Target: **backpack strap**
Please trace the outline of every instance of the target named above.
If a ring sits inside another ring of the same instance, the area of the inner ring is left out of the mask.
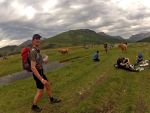
[[[36,57],[35,60],[36,58],[36,62],[39,56],[40,50],[36,49],[38,48],[32,47],[31,51],[32,50],[34,50],[36,53]]]
[[[40,53],[40,50],[34,47],[31,48],[36,51],[38,53]]]

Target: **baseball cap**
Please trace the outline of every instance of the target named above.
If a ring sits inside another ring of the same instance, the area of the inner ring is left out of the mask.
[[[32,38],[32,40],[37,39],[39,39],[43,37],[38,34],[34,34]]]

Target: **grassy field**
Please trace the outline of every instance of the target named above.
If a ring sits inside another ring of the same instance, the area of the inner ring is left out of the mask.
[[[136,44],[130,44],[129,48],[127,53],[121,53],[120,49],[114,48],[110,50],[107,55],[103,50],[102,46],[97,46],[93,48],[88,49],[80,48],[72,48],[69,55],[61,55],[54,50],[47,50],[43,51],[44,54],[48,54],[50,61],[57,60],[69,60],[70,58],[69,64],[62,68],[55,71],[50,72],[46,73],[47,76],[52,83],[53,90],[53,94],[57,97],[61,98],[62,100],[61,104],[52,105],[49,103],[46,93],[43,97],[39,104],[43,109],[42,113],[150,113],[150,69],[149,67],[143,71],[139,72],[130,72],[122,70],[115,69],[113,66],[119,56],[129,57],[131,63],[135,63],[137,53],[142,51],[144,55],[144,59],[150,59],[150,44],[142,43]],[[32,113],[31,109],[32,101],[36,92],[34,81],[31,76],[31,78],[25,80],[21,80],[14,83],[10,85],[4,86],[0,86],[0,113]],[[3,76],[3,73],[8,74],[16,71],[21,70],[21,65],[19,60],[20,56],[16,55],[17,57],[11,56],[8,61],[0,61],[4,63],[3,66],[4,70],[6,67],[6,72],[0,72],[0,76]],[[100,50],[101,61],[97,63],[91,60],[92,55],[96,50]]]
[[[0,59],[0,65],[1,63],[0,67],[1,71],[0,72],[0,77],[5,76],[9,74],[15,73],[16,72],[24,70],[22,69],[22,65],[21,54],[16,54],[18,55],[14,55],[8,56],[8,60],[4,60]],[[76,55],[76,50],[78,50],[78,48],[82,48],[80,46],[78,47],[71,47],[71,50],[73,50],[70,55],[66,57],[67,56],[59,55],[61,54],[56,51],[59,49],[47,49],[42,51],[42,55],[45,56],[43,55],[48,55],[49,57],[49,62],[54,61],[59,61],[72,58],[73,57]],[[80,52],[79,50],[78,52]]]

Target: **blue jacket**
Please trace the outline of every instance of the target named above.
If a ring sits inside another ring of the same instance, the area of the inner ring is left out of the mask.
[[[139,63],[143,60],[143,56],[141,52],[140,54],[139,52],[137,60],[137,65]]]
[[[95,59],[99,59],[99,54],[97,53],[96,52],[93,56],[93,61]]]

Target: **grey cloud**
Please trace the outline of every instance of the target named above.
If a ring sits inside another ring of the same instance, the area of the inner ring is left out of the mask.
[[[0,16],[1,14],[0,23],[0,37],[10,38],[17,39],[28,39],[35,33],[39,33],[45,37],[49,37],[61,32],[72,29],[88,28],[96,31],[99,32],[98,29],[104,28],[108,30],[108,34],[117,35],[121,35],[125,37],[128,37],[134,33],[144,30],[149,31],[150,27],[143,26],[135,28],[132,28],[132,26],[141,25],[143,24],[137,20],[142,20],[149,17],[150,15],[149,11],[145,8],[140,6],[137,10],[130,12],[128,10],[124,10],[119,8],[112,4],[110,4],[110,0],[77,0],[71,1],[73,0],[59,0],[58,4],[52,9],[49,10],[49,12],[42,12],[42,9],[41,4],[42,4],[48,0],[37,0],[24,0],[19,0],[19,3],[23,4],[25,6],[32,6],[37,12],[35,16],[30,20],[28,20],[24,17],[17,17],[16,13],[12,7],[10,7],[10,0],[8,0],[8,1],[1,4],[0,5]],[[102,19],[96,24],[89,24],[89,20],[94,20],[99,17]],[[81,5],[82,7],[78,9],[75,9],[71,8],[71,5]],[[51,11],[55,11],[53,10],[57,11],[55,13],[51,13]]]
[[[137,10],[132,13],[128,13],[127,18],[130,20],[141,20],[150,16],[150,10],[146,11],[148,10],[144,8],[141,8]]]

